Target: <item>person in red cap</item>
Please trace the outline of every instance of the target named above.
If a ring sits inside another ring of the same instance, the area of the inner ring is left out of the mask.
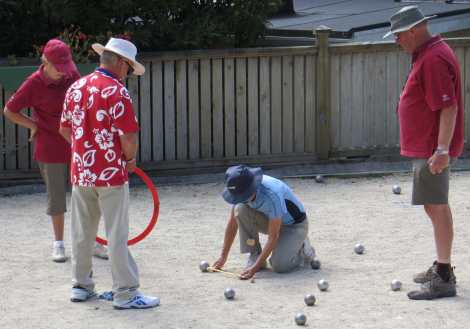
[[[65,262],[66,258],[63,238],[64,228],[64,214],[66,210],[66,194],[68,174],[67,167],[70,161],[71,155],[70,146],[67,142],[59,133],[59,125],[65,94],[70,85],[80,77],[79,73],[72,59],[71,51],[68,45],[57,39],[53,39],[46,42],[41,59],[42,63],[36,72],[30,75],[8,101],[4,109],[4,114],[9,120],[30,130],[30,141],[34,141],[34,159],[38,162],[41,175],[45,181],[48,198],[47,213],[52,219],[55,240],[53,246],[52,260],[56,262]],[[20,111],[26,108],[33,108],[32,117],[27,116]],[[100,248],[94,254],[103,258],[107,257],[105,250]]]

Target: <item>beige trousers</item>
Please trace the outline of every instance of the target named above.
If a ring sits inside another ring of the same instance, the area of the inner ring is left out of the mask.
[[[299,266],[303,260],[300,251],[307,236],[308,232],[308,218],[301,223],[290,225],[282,225],[280,231],[279,238],[276,246],[272,252],[269,262],[274,272],[282,273],[291,271]],[[241,253],[261,253],[261,246],[259,242],[259,233],[268,234],[269,218],[264,214],[255,210],[244,204],[237,204],[234,210],[234,214],[239,227],[239,231],[240,249]]]
[[[92,277],[92,259],[94,243],[98,228],[101,215],[104,217],[106,234],[108,242],[108,248],[113,284],[114,299],[119,302],[127,300],[138,294],[139,280],[138,268],[127,246],[129,227],[129,218],[128,214],[129,202],[129,184],[114,187],[85,187],[73,186],[71,207],[72,219],[71,229],[72,233],[72,282],[74,287],[80,287],[90,290],[94,290],[94,283]]]

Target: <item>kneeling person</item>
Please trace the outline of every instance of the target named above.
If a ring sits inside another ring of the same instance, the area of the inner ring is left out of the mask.
[[[308,223],[306,214],[302,204],[287,185],[280,180],[263,174],[262,168],[252,168],[242,165],[229,167],[225,175],[225,188],[223,194],[225,201],[233,205],[225,232],[224,244],[220,258],[214,264],[215,268],[221,269],[226,261],[232,244],[238,230],[240,234],[240,247],[241,253],[250,253],[245,271],[241,275],[242,279],[249,279],[258,271],[266,266],[266,259],[271,255],[269,260],[273,271],[280,273],[289,272],[305,262],[309,263],[315,259],[315,252],[309,242],[308,235]],[[268,234],[268,239],[264,248],[260,248],[259,233]]]

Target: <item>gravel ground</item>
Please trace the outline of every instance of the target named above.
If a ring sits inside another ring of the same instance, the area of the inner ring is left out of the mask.
[[[141,276],[141,292],[161,297],[161,306],[155,309],[139,311],[116,311],[109,302],[96,300],[78,304],[69,302],[71,263],[57,264],[50,260],[52,233],[48,217],[44,214],[46,194],[42,193],[1,197],[0,284],[2,288],[0,307],[1,328],[215,328],[295,328],[294,316],[298,312],[305,312],[308,327],[333,329],[354,328],[424,328],[467,328],[470,321],[470,266],[469,262],[470,226],[466,225],[469,215],[470,173],[460,172],[452,175],[450,196],[455,222],[454,262],[458,284],[458,297],[449,299],[416,302],[408,300],[405,292],[419,287],[411,281],[413,273],[428,268],[435,256],[431,225],[420,207],[410,207],[411,177],[407,174],[368,178],[328,179],[326,184],[318,184],[310,179],[287,179],[288,183],[304,203],[309,214],[310,226],[309,236],[322,262],[322,269],[317,272],[305,267],[288,274],[276,274],[267,269],[259,273],[254,283],[238,280],[216,273],[200,273],[198,265],[201,260],[215,261],[220,251],[229,208],[219,196],[223,186],[219,183],[165,186],[159,188],[161,211],[155,230],[145,240],[131,248],[138,264]],[[150,193],[141,185],[131,190],[131,236],[145,228],[152,210]],[[94,259],[94,274],[98,291],[109,290],[112,284],[108,261]],[[240,255],[236,240],[226,267],[230,270],[240,271],[245,263],[245,255]],[[310,308],[303,303],[303,296],[309,293],[316,295],[317,304]],[[328,292],[320,292],[315,284],[323,277],[330,282]],[[394,278],[403,281],[403,290],[396,292],[390,291],[390,283]],[[237,294],[233,301],[226,301],[223,294],[226,287],[233,287]],[[354,254],[353,247],[358,241],[367,247],[363,255]],[[391,188],[398,183],[403,189],[402,195],[394,195]],[[66,237],[70,235],[70,214],[66,216]],[[65,244],[70,254],[70,239]]]

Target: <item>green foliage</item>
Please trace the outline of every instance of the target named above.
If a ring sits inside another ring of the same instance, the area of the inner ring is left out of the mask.
[[[164,50],[234,47],[252,47],[265,32],[267,18],[278,11],[282,0],[102,0],[0,0],[0,43],[0,56],[14,55],[19,56],[32,56],[47,40],[59,36],[71,45],[78,62],[86,62],[90,56],[88,52],[90,44],[95,41],[104,42],[111,36],[128,36],[142,50],[158,51]]]

